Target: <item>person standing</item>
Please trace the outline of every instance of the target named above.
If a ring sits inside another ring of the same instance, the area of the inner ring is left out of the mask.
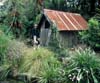
[[[37,30],[38,32],[37,28],[37,24],[36,23],[32,29],[32,45],[35,47],[39,45],[39,44],[38,35],[37,37],[38,33]]]

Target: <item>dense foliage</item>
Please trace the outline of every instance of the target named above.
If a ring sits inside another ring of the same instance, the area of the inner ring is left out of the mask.
[[[98,21],[99,20],[94,19],[90,19],[89,22],[89,29],[86,31],[80,32],[81,37],[82,35],[82,40],[96,50],[99,50],[100,48],[100,25]]]
[[[32,30],[34,24],[39,22],[39,20],[41,17],[41,13],[43,13],[42,9],[45,8],[70,12],[76,12],[82,14],[86,19],[90,19],[88,23],[89,25],[89,30],[80,32],[81,37],[82,41],[83,42],[88,45],[94,49],[98,49],[100,52],[100,8],[100,1],[92,0],[7,0],[2,7],[1,5],[0,8],[0,83],[1,83],[1,80],[5,80],[9,78],[19,79],[19,78],[26,83],[26,82],[31,83],[37,82],[38,83],[100,83],[100,60],[94,52],[90,49],[86,49],[86,47],[83,51],[82,49],[74,50],[71,51],[67,49],[65,49],[65,47],[59,43],[58,38],[59,34],[57,29],[55,25],[50,27],[52,31],[51,36],[51,40],[47,48],[43,47],[41,47],[34,49],[34,47],[29,47],[29,46],[25,44],[27,42],[26,37],[31,38],[31,28]],[[91,19],[89,18],[93,16],[95,16]],[[21,40],[24,39],[24,41]]]
[[[3,16],[0,15],[0,17],[1,23],[2,23],[8,26],[8,30],[7,28],[8,34],[10,30],[11,31],[15,34],[15,36],[19,37],[21,34],[25,36],[30,36],[30,29],[33,27],[34,23],[37,23],[37,20],[40,15],[39,16],[40,9],[39,4],[38,6],[37,0],[33,0],[35,1],[31,0],[30,1],[24,0],[18,0],[20,1],[16,0],[8,0],[4,6],[7,4],[10,4],[6,6],[8,7],[5,7],[5,9],[2,9],[5,10],[6,14]],[[4,11],[2,11],[3,14]]]
[[[41,48],[39,48],[36,50],[31,51],[33,50],[28,50],[25,52],[25,56],[24,54],[21,61],[21,64],[19,70],[20,73],[18,74],[22,73],[20,74],[25,74],[29,77],[27,78],[38,78],[36,79],[40,82],[38,83],[49,83],[47,82],[51,83],[53,82],[54,83],[58,83],[62,80],[61,77],[61,73],[60,73],[62,69],[61,63],[58,61],[56,57],[54,57],[55,53],[52,52],[47,49]],[[35,80],[31,80],[29,81],[33,81]]]
[[[8,71],[10,64],[8,64],[7,55],[6,57],[7,52],[7,48],[9,44],[10,41],[8,37],[1,31],[0,32],[0,72],[3,72],[1,73],[0,73],[0,77],[1,75],[0,80],[1,80],[5,78],[6,78],[6,73],[7,75]]]
[[[56,10],[64,10],[64,12],[67,8],[66,1],[64,0],[47,0],[49,1],[44,1],[45,8],[48,8]]]
[[[67,65],[66,69],[67,79],[68,77],[68,82],[66,83],[99,83],[100,81],[100,77],[99,79],[100,75],[100,68],[99,70],[100,64],[100,60],[96,55],[96,54],[89,49],[84,49],[86,50],[78,49],[80,50],[76,50],[76,54],[75,52],[69,60],[69,65]]]
[[[48,45],[48,48],[57,54],[55,55],[60,58],[61,57],[63,57],[68,56],[67,50],[68,51],[66,48],[65,50],[65,46],[61,44],[61,42],[59,40],[59,33],[57,27],[56,29],[57,26],[55,24],[50,27],[51,28],[51,32],[50,41]]]
[[[12,40],[12,36],[8,35],[10,36],[5,35],[3,31],[0,31],[0,77],[1,75],[0,80],[5,80],[8,76],[10,73],[11,72],[13,72],[15,68],[15,67],[19,65],[20,58],[22,54],[23,51],[20,50],[20,47],[22,49],[23,48],[23,44],[20,44],[17,40],[16,42],[13,38]],[[11,75],[13,75],[17,72],[15,72]]]
[[[15,78],[18,76],[22,76],[21,79],[22,80],[25,82],[31,82],[29,83],[36,81],[39,83],[78,83],[76,82],[81,83],[99,83],[100,81],[100,68],[99,70],[100,64],[100,60],[96,55],[94,52],[89,49],[81,50],[83,49],[76,50],[75,52],[71,53],[69,53],[69,56],[65,56],[63,60],[62,58],[62,61],[59,61],[58,58],[54,52],[55,51],[50,51],[49,49],[45,48],[40,48],[42,47],[35,49],[29,48],[24,44],[9,37],[1,32],[0,33],[0,40],[5,42],[0,42],[0,49],[3,51],[0,51],[1,54],[0,55],[3,55],[1,56],[0,67],[0,76],[1,74],[0,80],[3,80],[10,76],[15,77]],[[22,77],[25,76],[28,78],[26,80]],[[59,55],[61,56],[60,53]]]
[[[99,1],[93,0],[47,0],[49,1],[44,1],[45,8],[47,8],[59,10],[68,11],[73,12],[77,12],[83,14],[85,17],[85,15],[88,16],[89,15],[90,16],[95,14],[97,12],[94,10],[97,10],[95,9],[99,7]]]

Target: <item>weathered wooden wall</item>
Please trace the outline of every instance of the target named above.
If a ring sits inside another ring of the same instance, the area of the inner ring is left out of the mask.
[[[50,38],[51,30],[50,29],[46,29],[42,28],[41,30],[40,41],[40,45],[43,46],[48,46],[48,43]]]
[[[59,32],[59,40],[60,44],[66,48],[70,48],[76,46],[77,44],[78,39],[77,36],[77,32],[73,31],[61,31],[63,32]]]

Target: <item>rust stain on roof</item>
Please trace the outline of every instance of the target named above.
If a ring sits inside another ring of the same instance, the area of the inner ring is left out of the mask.
[[[88,27],[88,25],[86,21],[80,14],[74,13],[65,12],[52,10],[46,9],[44,9],[44,13],[49,19],[50,20],[53,22],[55,22],[57,26],[59,31],[65,31],[68,30],[66,31],[80,30],[86,30]]]

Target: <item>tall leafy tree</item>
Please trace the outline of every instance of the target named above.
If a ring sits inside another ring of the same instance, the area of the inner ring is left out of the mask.
[[[7,14],[5,22],[10,28],[9,29],[7,32],[11,31],[11,29],[14,29],[13,31],[16,33],[16,31],[17,31],[18,34],[20,30],[20,29],[24,29],[24,31],[30,32],[26,29],[29,28],[33,27],[34,22],[35,23],[37,15],[39,14],[40,8],[39,4],[40,4],[39,0],[8,0],[8,4],[10,5],[8,9],[10,10],[7,12]],[[16,30],[15,29],[16,29],[18,30]]]
[[[68,11],[73,12],[77,12],[83,14],[93,15],[97,12],[95,12],[97,0],[45,0],[44,2],[45,8],[48,8],[58,10]],[[98,2],[99,4],[99,1]]]
[[[67,10],[66,1],[67,0],[45,0],[44,2],[45,8],[48,8],[58,10]]]
[[[88,45],[92,47],[92,48],[96,50],[100,50],[100,24],[98,20],[92,18],[92,19],[89,20],[89,29],[86,31],[80,32],[81,37],[84,42]]]

